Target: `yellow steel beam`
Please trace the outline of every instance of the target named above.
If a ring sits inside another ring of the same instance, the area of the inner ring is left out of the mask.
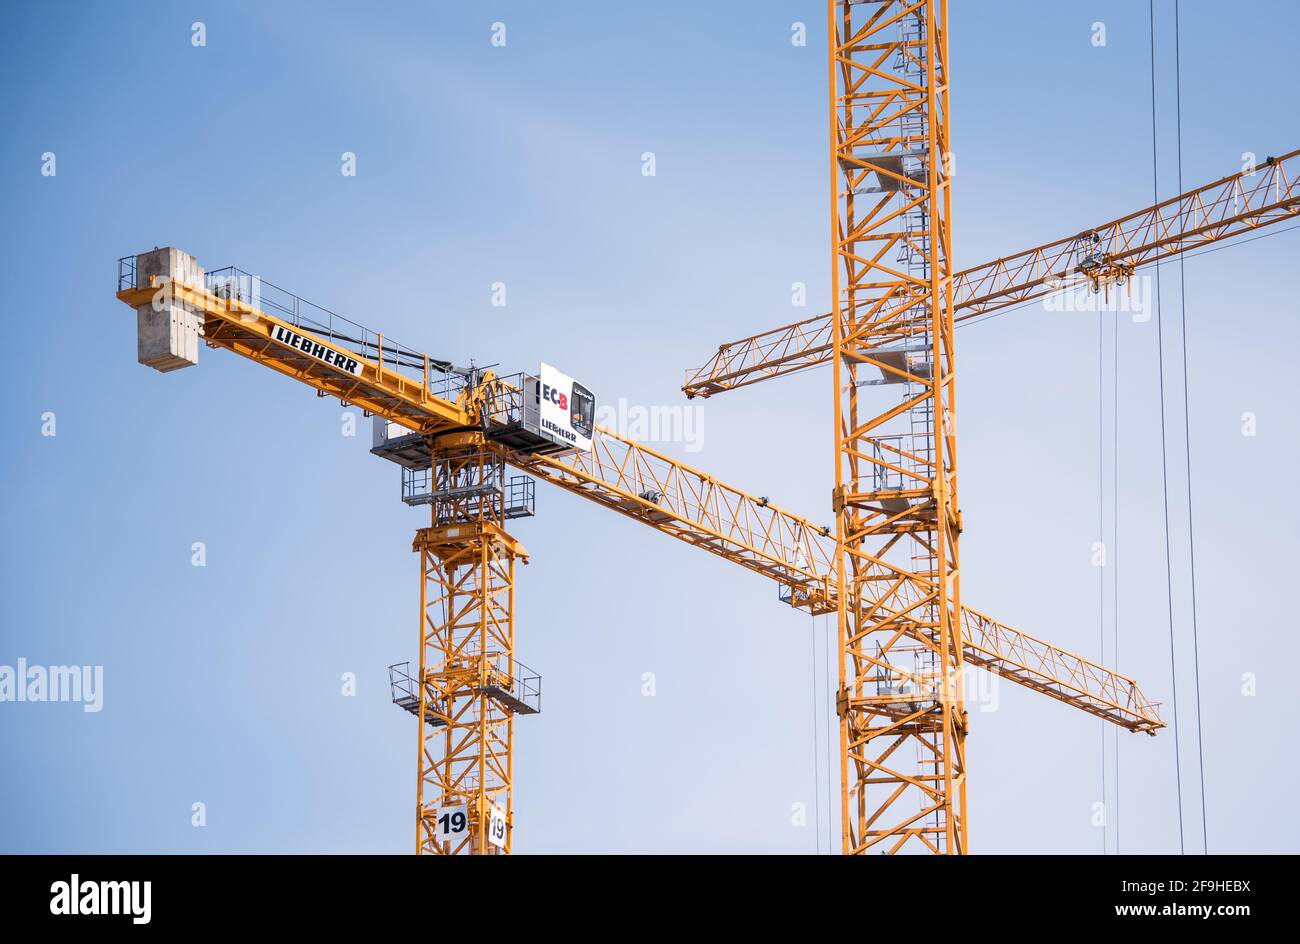
[[[838,601],[833,578],[834,543],[817,524],[651,448],[597,426],[591,452],[559,456],[536,456],[496,447],[510,465],[663,533],[772,579],[790,591],[792,605],[816,614],[836,612]],[[1142,693],[1136,681],[967,607],[962,607],[966,659],[973,664],[1128,729],[1152,733],[1163,726],[1157,705]],[[909,610],[933,593],[933,582],[884,562],[863,562],[863,583],[890,586],[898,610]],[[913,638],[930,635],[928,629],[915,620],[902,620],[906,633]]]
[[[529,455],[494,446],[511,465],[677,539],[767,577],[790,591],[792,604],[813,613],[833,613],[837,607],[832,568],[833,546],[822,526],[725,483],[706,472],[602,428],[597,428],[591,453],[557,457]],[[293,326],[245,303],[231,301],[193,287],[176,284],[177,298],[204,311],[206,340],[313,388],[413,430],[430,434],[476,426],[475,414],[369,359],[359,358],[360,376],[330,367],[270,339],[275,326]],[[1157,705],[1145,697],[1134,680],[997,621],[987,615],[964,608],[966,659],[1003,677],[1133,731],[1154,731],[1162,727]],[[879,564],[872,579],[884,586],[905,578],[897,593],[913,601],[929,594],[925,581]],[[119,291],[118,298],[133,308],[150,302],[158,286]],[[293,330],[325,345],[327,340],[297,328]],[[925,627],[908,623],[909,633],[923,635]]]
[[[327,394],[428,435],[469,427],[474,422],[462,404],[454,403],[433,394],[427,383],[416,381],[374,360],[352,354],[357,364],[355,373],[340,364],[332,364],[278,337],[282,331],[310,341],[328,351],[346,353],[340,345],[239,300],[224,298],[198,287],[176,281],[160,284],[151,284],[117,292],[117,298],[133,308],[150,304],[161,291],[204,315],[203,339],[213,346],[223,347]]]
[[[1082,284],[1100,286],[1118,281],[1145,267],[1188,251],[1300,216],[1300,149],[1272,159],[1263,166],[1243,171],[1193,189],[1158,204],[1044,245],[995,259],[954,274],[953,283],[955,321],[959,322]],[[682,390],[690,397],[705,397],[815,367],[831,361],[833,318],[827,313],[722,344],[702,367],[687,370]]]

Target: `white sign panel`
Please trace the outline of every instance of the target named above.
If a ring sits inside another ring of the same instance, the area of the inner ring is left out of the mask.
[[[283,325],[275,324],[269,333],[273,340],[302,352],[330,366],[358,377],[362,375],[362,365],[354,356],[334,349],[312,339],[302,335]]]
[[[542,430],[560,441],[567,443],[577,450],[589,451],[591,446],[591,436],[594,407],[594,397],[570,377],[543,362],[539,375],[539,419]]]
[[[490,811],[488,834],[488,842],[500,848],[504,848],[506,843],[507,827],[505,812],[493,804]]]
[[[467,837],[469,826],[468,807],[464,805],[439,807],[435,811],[435,837],[438,842],[459,841]]]

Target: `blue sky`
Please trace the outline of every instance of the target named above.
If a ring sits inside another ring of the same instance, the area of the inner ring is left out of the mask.
[[[525,370],[544,360],[580,377],[606,403],[677,405],[682,369],[702,363],[720,341],[823,311],[829,298],[823,4],[207,4],[7,4],[1,14],[3,265],[13,299],[2,393],[0,663],[103,665],[104,710],[90,715],[69,704],[0,704],[0,849],[7,851],[396,851],[412,848],[414,722],[388,703],[385,664],[415,656],[418,568],[408,540],[424,516],[400,504],[397,469],[368,455],[368,427],[346,438],[339,406],[221,352],[203,350],[199,368],[162,376],[135,363],[133,315],[113,298],[116,258],[155,245],[179,245],[213,268],[233,263],[434,355]],[[779,606],[768,583],[563,494],[540,489],[537,516],[516,529],[534,557],[519,581],[519,657],[544,674],[545,711],[518,724],[517,851],[813,851],[827,848],[827,758],[814,752],[824,626]],[[1297,510],[1281,496],[1297,459],[1289,356],[1296,343],[1297,232],[1191,258],[1185,266],[1207,822],[1212,851],[1296,851],[1300,821],[1272,800],[1295,766],[1282,750],[1299,719],[1285,668],[1300,652],[1279,591],[1296,567]],[[1153,202],[1148,6],[1098,0],[1057,4],[952,2],[955,254],[962,267],[1071,233]],[[1029,307],[960,332],[959,395],[966,602],[1087,656],[1101,655],[1097,570],[1089,564],[1099,513],[1097,317]],[[1102,851],[1090,806],[1102,793],[1101,723],[1004,684],[997,711],[976,713],[970,747],[972,847],[981,852]],[[1294,106],[1296,9],[1277,0],[1228,16],[1217,3],[1181,3],[1183,177],[1188,186],[1236,171],[1244,151],[1275,155],[1300,146]],[[1119,666],[1165,703],[1171,698],[1154,326],[1120,320]],[[705,403],[702,453],[664,449],[813,518],[829,518],[831,377],[821,370]],[[1179,849],[1172,733],[1153,739],[1126,735],[1105,750],[1123,852]],[[1171,441],[1175,611],[1187,846],[1201,845],[1179,438]],[[1172,3],[1157,2],[1158,192],[1176,192]],[[1177,351],[1178,267],[1161,270],[1167,351]],[[791,826],[792,803],[816,805],[818,826]],[[793,281],[809,284],[809,308],[790,307]],[[808,23],[808,47],[790,45],[793,21]],[[507,47],[489,44],[493,21],[507,23]],[[358,674],[357,696],[340,696],[342,673]],[[207,804],[208,826],[190,826],[192,803]],[[1169,429],[1182,434],[1181,396],[1173,397]],[[1240,435],[1242,413],[1258,415],[1258,436]],[[508,284],[506,308],[489,304],[495,281]],[[357,176],[340,175],[341,153],[357,154]],[[194,541],[207,545],[207,567],[190,566]],[[193,22],[206,24],[207,46],[190,45]],[[656,153],[656,177],[641,176],[643,152]],[[57,176],[41,176],[43,153],[56,154]],[[57,415],[57,436],[40,435],[45,412]],[[656,697],[641,696],[643,673],[656,674]],[[1107,46],[1092,46],[1093,23],[1106,23]],[[1243,673],[1256,674],[1257,695],[1241,695]]]

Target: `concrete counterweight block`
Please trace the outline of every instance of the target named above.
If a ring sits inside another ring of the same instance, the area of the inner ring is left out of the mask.
[[[167,286],[176,281],[200,290],[204,285],[204,271],[193,256],[168,246],[136,256],[136,287],[147,287],[151,276],[157,277],[161,292],[148,304],[137,307],[138,347],[138,362],[162,372],[197,365],[202,316],[190,306],[174,298]]]

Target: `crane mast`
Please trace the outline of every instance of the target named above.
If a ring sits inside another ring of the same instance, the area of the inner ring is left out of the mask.
[[[510,853],[512,844],[514,715],[539,709],[530,696],[541,692],[514,657],[514,594],[516,561],[528,562],[526,550],[507,532],[503,460],[487,446],[481,432],[462,432],[430,437],[431,523],[418,531],[412,545],[420,560],[420,628],[418,702],[417,854]]]
[[[890,852],[965,853],[968,849],[962,635],[954,389],[947,13],[945,0],[829,2],[834,351],[836,564],[843,849],[845,853]],[[898,592],[912,578],[927,588],[919,600]],[[905,621],[922,627],[918,636],[904,634]],[[877,577],[882,562],[892,571],[888,580]]]

